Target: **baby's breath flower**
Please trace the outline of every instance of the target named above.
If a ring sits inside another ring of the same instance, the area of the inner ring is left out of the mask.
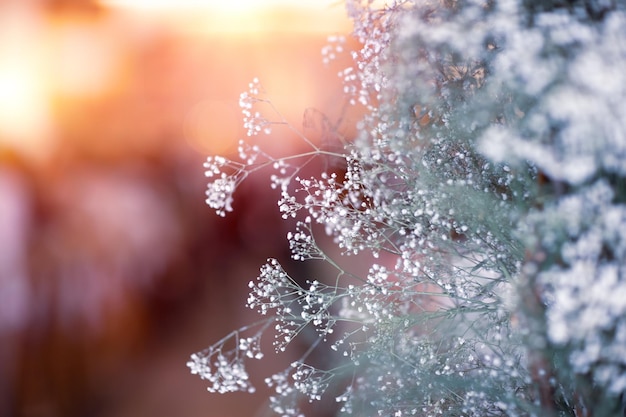
[[[314,259],[324,260],[326,257],[322,249],[318,245],[314,238],[312,229],[311,218],[307,216],[304,221],[300,221],[297,223],[295,232],[288,232],[287,237],[292,254],[292,258],[298,261],[302,261]]]
[[[233,211],[232,202],[233,204],[233,195],[238,185],[244,180],[247,175],[244,165],[229,160],[219,155],[214,157],[208,157],[204,164],[206,177],[211,178],[211,180],[208,184],[206,192],[206,203],[212,208],[216,210],[217,214],[223,217],[228,212]]]
[[[255,136],[262,132],[269,135],[272,131],[271,127],[272,122],[261,115],[261,112],[252,110],[257,103],[269,103],[266,99],[262,98],[263,90],[258,78],[255,78],[249,85],[249,90],[240,94],[239,105],[242,110],[244,123],[244,128],[247,128],[247,136]]]
[[[232,205],[233,199],[233,194],[237,186],[237,182],[235,178],[227,176],[226,174],[222,173],[220,177],[209,184],[206,193],[207,197],[206,202],[209,207],[215,209],[220,216],[225,216],[226,211],[227,212],[233,211]]]
[[[311,268],[315,277],[291,277],[276,259],[269,259],[250,286],[247,306],[267,318],[258,332],[236,331],[208,349],[192,356],[190,370],[209,382],[212,392],[253,391],[244,361],[262,358],[260,336],[265,330],[273,332],[275,350],[283,352],[299,338],[308,349],[288,368],[265,380],[276,393],[269,399],[272,410],[281,416],[302,416],[301,399],[320,401],[325,394],[335,397],[344,415],[492,417],[542,415],[623,414],[626,377],[623,345],[626,340],[626,258],[626,137],[625,110],[626,14],[616,2],[588,0],[564,6],[558,2],[518,1],[391,1],[345,0],[360,47],[350,53],[353,63],[339,72],[348,104],[365,109],[354,139],[347,142],[327,116],[311,108],[305,112],[302,131],[288,124],[266,96],[257,78],[239,100],[248,137],[285,125],[308,148],[300,154],[274,157],[248,141],[239,142],[240,164],[218,156],[206,159],[207,203],[222,216],[233,209],[233,192],[248,175],[264,168],[271,169],[270,186],[277,191],[278,210],[284,219],[296,219],[296,229],[286,234],[294,261],[324,261],[325,269]],[[332,36],[322,52],[325,65],[344,52],[345,38]],[[343,163],[312,176],[301,173],[316,158],[332,158]],[[326,131],[319,146],[305,134],[320,121]],[[336,252],[317,240],[324,231],[334,240]],[[327,359],[325,370],[308,363],[313,356]],[[348,262],[338,254],[354,256]],[[324,141],[338,139],[334,147]]]
[[[260,326],[247,326],[231,333],[210,347],[200,352],[192,354],[187,364],[192,374],[198,374],[200,378],[209,382],[208,391],[215,393],[224,393],[241,391],[251,393],[255,392],[255,388],[251,383],[245,364],[246,358],[261,359],[263,356],[260,350],[260,340],[262,334],[272,321],[268,320]],[[256,333],[248,337],[242,337],[242,333],[245,333],[257,327]]]

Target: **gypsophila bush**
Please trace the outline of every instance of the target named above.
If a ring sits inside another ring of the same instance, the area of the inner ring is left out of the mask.
[[[269,134],[280,125],[295,132],[309,150],[276,158],[243,140],[239,148],[241,163],[214,156],[207,159],[207,203],[221,215],[231,210],[236,187],[249,175],[268,166],[274,170],[269,184],[279,191],[278,208],[284,218],[297,218],[297,227],[287,235],[294,260],[327,264],[326,280],[294,279],[272,258],[251,283],[247,305],[265,318],[255,326],[242,328],[192,358],[188,366],[208,382],[212,392],[253,391],[245,361],[260,358],[261,334],[273,333],[275,349],[282,353],[299,337],[310,347],[286,369],[264,380],[275,392],[270,401],[271,408],[281,416],[300,416],[302,402],[335,397],[338,415],[389,416],[622,416],[626,377],[626,75],[626,9],[620,0],[423,0],[389,1],[384,7],[364,0],[345,0],[361,49],[352,52],[353,66],[340,70],[347,102],[366,109],[356,137],[333,144],[315,142],[284,120],[255,80],[240,100],[248,135]],[[317,158],[342,159],[343,167],[306,178],[302,168]],[[343,37],[333,37],[321,53],[326,64],[345,51]],[[324,370],[307,362],[313,352],[328,357]],[[339,253],[320,243],[320,232],[332,236]],[[354,264],[369,263],[367,274],[358,274]]]

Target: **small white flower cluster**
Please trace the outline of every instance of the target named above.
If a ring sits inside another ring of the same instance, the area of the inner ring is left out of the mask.
[[[285,351],[287,345],[310,323],[314,326],[318,333],[323,337],[333,333],[333,328],[336,321],[328,311],[329,307],[336,301],[336,288],[332,288],[315,281],[311,282],[308,288],[303,288],[288,275],[276,259],[270,259],[261,269],[260,274],[256,281],[250,281],[249,286],[251,291],[248,297],[247,306],[252,309],[256,309],[261,315],[267,315],[270,311],[274,312],[276,319],[276,338],[274,345],[278,351]]]
[[[305,417],[301,411],[298,403],[299,397],[299,393],[293,384],[293,380],[291,377],[292,367],[290,367],[283,371],[265,379],[266,385],[271,388],[274,388],[276,395],[270,396],[270,407],[274,412],[282,417]]]
[[[297,402],[302,395],[310,402],[321,400],[323,394],[334,376],[332,372],[323,371],[301,362],[297,361],[291,364],[289,368],[266,379],[265,382],[271,388],[273,387],[276,394],[270,398],[270,406],[276,413],[284,417],[304,417]]]
[[[191,361],[186,364],[190,369],[192,374],[196,374],[213,384],[206,388],[210,392],[224,393],[241,391],[252,393],[256,391],[250,383],[248,374],[242,361],[238,359],[231,358],[220,352],[215,353],[211,353],[206,356],[192,355]]]
[[[304,363],[299,362],[292,363],[293,372],[292,377],[294,381],[294,387],[308,398],[310,402],[317,400],[321,400],[321,397],[329,385],[334,376],[332,372],[320,370]]]
[[[291,279],[276,259],[268,259],[267,263],[261,267],[259,276],[256,281],[250,281],[249,284],[251,291],[248,297],[247,304],[248,308],[255,309],[262,315],[267,315],[270,310],[282,308],[296,300],[294,296],[300,288],[296,282]],[[291,313],[290,309],[281,313],[287,314]]]
[[[293,260],[302,261],[315,259],[322,260],[326,259],[326,256],[315,240],[313,233],[311,221],[311,217],[306,217],[304,221],[297,222],[295,232],[288,232],[287,237],[292,255]]]
[[[369,198],[367,193],[361,188],[359,183],[351,181],[348,175],[343,183],[339,181],[336,173],[327,174],[322,172],[320,179],[314,178],[306,179],[296,178],[302,187],[296,191],[305,195],[301,202],[294,196],[283,197],[280,208],[285,214],[294,216],[298,211],[305,210],[308,219],[324,226],[327,233],[334,236],[337,244],[348,254],[357,254],[367,248],[380,248],[384,237],[378,233],[378,228],[375,221],[372,221],[371,214],[368,204]]]
[[[238,146],[238,153],[239,157],[246,165],[251,166],[258,162],[259,157],[269,158],[269,156],[263,152],[258,145],[251,145],[244,141],[245,140],[240,140]]]
[[[239,105],[242,110],[244,123],[244,128],[247,128],[247,136],[255,136],[262,132],[269,135],[272,131],[271,127],[272,122],[261,115],[259,111],[253,111],[253,107],[258,103],[269,103],[266,99],[260,97],[263,91],[262,87],[258,78],[254,78],[252,82],[249,85],[249,90],[240,94]]]
[[[296,176],[299,171],[299,168],[295,167],[287,162],[283,159],[276,160],[273,160],[272,167],[277,173],[270,175],[270,185],[272,189],[281,189],[281,199],[289,199],[289,195],[288,190],[292,180]],[[280,201],[279,202],[279,207],[283,208]],[[282,218],[286,218],[284,214]]]
[[[224,217],[226,213],[233,211],[232,202],[233,204],[233,194],[240,183],[245,179],[248,174],[244,165],[229,160],[220,156],[209,156],[204,164],[205,172],[205,176],[213,179],[208,184],[206,192],[206,204],[210,207],[216,210],[218,215]]]
[[[354,23],[353,33],[362,45],[360,50],[350,52],[356,66],[353,70],[359,82],[356,89],[350,88],[347,92],[353,105],[358,103],[373,111],[375,110],[379,101],[382,97],[380,93],[388,87],[388,80],[384,69],[390,54],[389,48],[397,17],[402,14],[402,8],[401,2],[396,2],[383,10],[378,10],[369,2],[364,2],[356,0],[347,0],[346,4],[348,13]]]
[[[235,331],[209,348],[191,355],[191,359],[187,364],[192,374],[197,374],[202,379],[207,380],[210,384],[207,388],[208,392],[221,393],[241,391],[251,393],[255,392],[255,388],[251,383],[245,365],[245,358],[261,359],[263,356],[260,350],[261,331],[251,337],[240,338],[240,331]],[[225,348],[229,342],[234,342],[233,348]]]

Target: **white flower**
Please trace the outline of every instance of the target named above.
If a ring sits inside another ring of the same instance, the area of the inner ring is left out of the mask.
[[[225,216],[225,212],[233,212],[232,204],[233,200],[233,194],[236,188],[237,183],[235,178],[227,176],[226,174],[222,173],[221,177],[209,183],[206,192],[206,203],[212,208],[221,216]]]

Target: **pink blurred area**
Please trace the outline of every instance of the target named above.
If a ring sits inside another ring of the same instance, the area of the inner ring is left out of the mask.
[[[251,318],[244,306],[247,283],[268,256],[287,257],[286,228],[275,209],[277,196],[265,185],[245,183],[236,197],[235,213],[221,220],[204,204],[203,159],[213,153],[234,156],[238,140],[245,136],[237,100],[253,77],[258,77],[276,106],[298,128],[306,108],[312,107],[334,118],[342,110],[338,67],[324,68],[320,53],[328,35],[347,33],[350,24],[336,16],[344,10],[284,8],[284,3],[256,11],[238,23],[237,14],[230,9],[227,22],[210,7],[178,13],[177,9],[157,12],[108,5],[86,0],[0,1],[0,416],[66,417],[79,416],[260,416],[264,396],[208,395],[202,382],[185,368],[187,357]],[[277,130],[265,145],[283,153],[297,140]]]

